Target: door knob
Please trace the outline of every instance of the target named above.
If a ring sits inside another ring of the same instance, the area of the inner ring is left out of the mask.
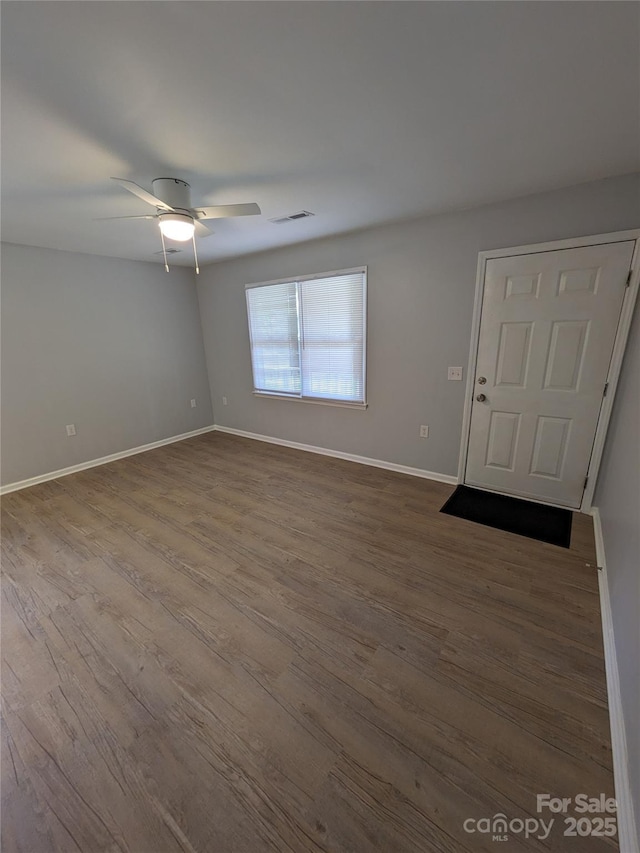
[[[487,380],[486,379],[484,376],[482,376],[478,378],[478,384],[483,385],[485,384]]]
[[[483,402],[487,399],[485,394],[482,393],[477,395],[476,400],[479,402]]]

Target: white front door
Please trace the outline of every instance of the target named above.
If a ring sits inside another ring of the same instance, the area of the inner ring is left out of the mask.
[[[487,260],[486,266],[465,481],[469,485],[568,507],[580,507],[634,247],[634,240]]]

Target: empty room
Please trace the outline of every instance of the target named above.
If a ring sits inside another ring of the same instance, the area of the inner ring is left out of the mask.
[[[640,153],[640,6],[633,2],[412,2],[385,0],[127,0],[2,0],[1,15],[1,268],[2,852],[7,853],[514,853],[640,853]]]

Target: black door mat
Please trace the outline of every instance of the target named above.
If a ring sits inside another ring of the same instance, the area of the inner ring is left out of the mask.
[[[573,513],[569,510],[552,507],[508,496],[483,491],[465,486],[458,486],[440,511],[458,517],[478,523],[566,548],[570,546],[572,520]]]

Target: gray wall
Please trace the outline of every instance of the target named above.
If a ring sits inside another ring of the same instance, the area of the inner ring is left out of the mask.
[[[445,216],[424,218],[304,244],[207,266],[199,278],[198,290],[216,424],[449,474],[457,472],[465,382],[447,382],[447,366],[467,365],[478,251],[637,227],[640,222],[638,211],[639,175],[615,178]],[[352,267],[368,264],[368,409],[361,411],[289,401],[253,397],[244,287],[248,283]],[[420,423],[429,425],[430,437],[425,440],[418,437]]]
[[[610,594],[628,748],[632,792],[636,810],[636,820],[640,838],[640,439],[640,301],[636,306],[635,317],[628,344],[602,462],[594,503],[599,508],[602,522]]]
[[[8,484],[212,424],[212,414],[193,271],[173,268],[168,276],[160,264],[129,261],[7,244],[2,245],[2,484]],[[75,423],[78,435],[66,437],[65,424]],[[190,409],[190,398],[197,398],[197,408]]]

